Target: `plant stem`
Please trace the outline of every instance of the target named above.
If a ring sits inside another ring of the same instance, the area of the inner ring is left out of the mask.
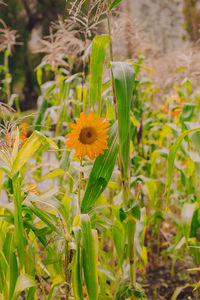
[[[136,225],[136,223],[131,216],[127,223],[128,243],[128,252],[130,268],[130,281],[132,286],[135,287],[135,258],[134,247],[135,249],[134,241]],[[130,187],[130,169],[129,167],[128,174],[124,174],[124,168],[121,157],[119,157],[119,163],[121,172],[122,184],[123,198],[123,202],[127,205],[129,201]],[[110,11],[109,7],[110,5],[109,0],[107,0],[107,13],[108,31],[109,43],[110,59],[111,63],[113,61],[112,40],[111,34],[110,15]],[[116,93],[113,73],[111,68],[112,93],[113,95],[113,100],[115,107],[115,115],[117,121],[117,108]],[[133,291],[131,296],[131,300],[132,300],[136,299],[134,295],[134,291]],[[130,147],[130,145],[127,146]]]
[[[135,272],[135,239],[136,223],[132,216],[128,216],[127,223],[127,227],[128,247],[128,255],[130,270],[130,283],[133,288],[135,288],[136,279]],[[130,178],[129,174],[125,174],[124,175],[122,161],[120,165],[120,166],[122,178],[122,182],[123,200],[124,204],[127,205],[129,201],[130,187]],[[131,300],[133,300],[137,299],[134,295],[134,291],[132,291],[131,296]]]
[[[87,103],[84,103],[84,89],[86,77],[86,66],[85,55],[87,48],[86,49],[87,45],[87,32],[85,32],[84,39],[84,49],[83,54],[84,52],[83,57],[83,66],[82,83],[81,81],[82,89],[81,97],[82,109],[83,113],[86,114],[87,107]]]
[[[134,243],[136,227],[136,223],[134,219],[130,217],[127,223],[128,244],[128,253],[130,269],[130,278],[131,286],[135,288],[135,282],[136,284],[135,275],[135,243]],[[132,291],[131,300],[135,300],[136,299],[134,295],[134,291]]]
[[[60,101],[60,97],[59,93],[60,89],[59,82],[59,74],[58,69],[59,68],[55,67],[54,72],[54,76],[56,84],[56,94],[57,104],[59,107],[59,109],[58,120],[57,120],[55,132],[56,132],[56,136],[59,136],[60,126],[60,107],[63,107],[59,104],[61,104]]]
[[[110,61],[113,61],[113,57],[112,42],[111,31],[110,18],[109,1],[110,0],[107,0],[107,15],[108,29],[109,45]],[[112,88],[113,100],[115,107],[115,114],[117,120],[117,113],[116,98],[116,94],[114,82],[114,78],[113,73],[111,68],[111,74]]]
[[[9,55],[10,53],[8,49],[6,49],[4,59],[5,76],[6,87],[7,101],[8,105],[10,105],[10,99],[11,95],[10,88],[10,82],[9,82],[11,74],[10,76],[9,71]]]
[[[82,183],[83,173],[81,169],[80,174],[79,186],[78,191],[78,196],[79,208],[81,205],[81,195]],[[84,166],[82,164],[82,159],[80,159],[80,167]]]
[[[69,256],[70,258],[69,251],[70,251],[69,247],[69,243],[66,239],[65,244],[65,283],[66,281],[65,286],[65,300],[68,300],[69,299],[70,289],[70,278],[69,263],[70,261]]]
[[[15,238],[15,242],[17,247],[19,257],[20,265],[20,269],[23,270],[23,268],[25,261],[25,253],[24,236],[24,232],[22,216],[22,208],[21,201],[22,203],[21,196],[21,185],[20,181],[19,174],[15,174],[12,179],[13,188],[14,194],[13,192],[14,209],[15,207],[14,220],[15,230],[14,234]]]

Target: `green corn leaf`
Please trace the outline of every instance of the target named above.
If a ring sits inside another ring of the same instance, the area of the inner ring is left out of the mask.
[[[47,140],[45,141],[55,149],[53,150],[58,150],[58,148],[54,141],[51,139],[43,135],[43,137]],[[37,133],[41,135],[43,134],[39,133]]]
[[[191,225],[195,209],[196,205],[196,203],[184,203],[184,204],[181,211],[181,221],[183,229],[184,237],[185,235],[186,242],[187,244],[190,235],[191,229]]]
[[[20,295],[21,292],[28,288],[30,288],[38,285],[36,283],[33,277],[32,277],[27,274],[22,274],[18,277],[17,282],[15,288],[14,294],[13,295],[12,300],[17,300],[19,295]]]
[[[82,216],[81,214],[82,234],[82,250],[83,268],[84,276],[87,290],[88,294],[89,300],[97,300],[98,298],[98,244],[98,240],[97,231],[91,229],[91,225],[90,218],[87,214],[83,214]]]
[[[0,168],[0,196],[1,194],[1,187],[3,175],[3,172]]]
[[[90,174],[88,183],[83,199],[81,206],[81,211],[85,213],[85,212],[89,212],[88,211],[98,198],[104,190],[106,187],[109,181],[113,171],[115,164],[118,152],[119,145],[118,144],[118,133],[117,122],[111,127],[108,142],[108,147],[109,149],[104,151],[104,154],[100,155],[96,159],[93,167]]]
[[[114,243],[118,257],[121,258],[122,255],[124,255],[125,239],[126,239],[124,227],[120,221],[116,220],[113,224],[112,230],[113,238]]]
[[[47,300],[51,300],[53,298],[53,294],[54,290],[57,286],[60,286],[63,282],[63,278],[59,275],[57,275],[53,281],[52,283],[50,292],[49,292]]]
[[[183,290],[191,286],[189,285],[191,284],[186,283],[185,285],[177,287],[176,288],[173,293],[172,298],[171,296],[171,300],[177,300],[180,293],[184,291]]]
[[[7,275],[9,274],[9,299],[11,299],[13,294],[16,283],[18,276],[18,269],[17,260],[15,252],[14,238],[14,234],[11,232],[7,232],[6,237],[4,243],[3,250],[5,254],[7,260],[9,264]]]
[[[147,180],[146,182],[147,192],[149,200],[149,207],[150,205],[151,209],[154,209],[156,206],[156,202],[158,198],[157,191],[157,187],[156,180],[152,179],[151,180]]]
[[[109,280],[116,281],[116,280],[113,273],[104,267],[105,266],[99,265],[98,268],[98,272],[99,272],[105,275]]]
[[[57,228],[57,222],[58,222],[57,218],[53,214],[45,212],[45,211],[37,207],[35,204],[31,204],[27,202],[28,203],[22,203],[26,206],[29,207],[32,212],[48,226],[52,231],[59,232],[59,228]]]
[[[14,173],[20,170],[23,166],[31,157],[40,147],[43,142],[45,141],[49,143],[52,146],[57,149],[57,147],[55,143],[49,138],[46,138],[44,135],[37,131],[34,131],[32,134],[25,143],[17,154],[13,164],[12,167],[12,172]]]
[[[38,69],[37,67],[36,74],[37,81],[40,87],[42,84],[42,69],[40,66]]]
[[[41,125],[46,111],[48,107],[48,101],[44,98],[43,97],[42,103],[39,109],[39,112],[35,121],[35,125],[36,125],[35,129],[39,131],[40,131],[42,126]]]
[[[49,179],[57,177],[61,175],[65,175],[67,173],[62,169],[57,169],[53,170],[47,174],[43,176],[43,181],[45,179]]]
[[[11,167],[11,163],[8,156],[4,151],[5,150],[0,150],[0,160],[2,160],[6,165],[9,169],[10,171]]]
[[[76,246],[76,252],[74,256],[73,264],[72,269],[72,287],[73,285],[74,296],[76,300],[82,300],[84,299],[82,287],[82,265],[81,246],[81,228],[79,227],[74,227],[73,230],[75,236]]]
[[[109,10],[111,10],[118,4],[123,0],[114,0],[111,4],[109,8]]]
[[[9,299],[9,289],[8,287],[9,283],[6,279],[6,273],[9,269],[9,265],[3,251],[0,248],[0,299]]]
[[[168,201],[169,197],[171,182],[172,182],[172,178],[174,167],[174,163],[176,154],[184,138],[188,135],[193,132],[197,132],[200,131],[200,128],[196,128],[194,129],[188,130],[184,132],[180,135],[176,141],[170,149],[168,157],[168,169],[167,182],[166,186],[167,192],[167,204],[168,206]]]
[[[50,193],[44,194],[41,196],[40,197],[32,193],[29,193],[24,202],[23,201],[24,206],[27,202],[28,205],[31,205],[31,202],[36,202],[41,203],[47,206],[57,209],[61,214],[64,218],[66,222],[67,220],[67,215],[66,210],[64,204],[55,197],[54,196],[49,194]],[[53,190],[52,191],[53,193]]]
[[[135,77],[135,72],[132,65],[130,63],[122,62],[111,62],[112,70],[114,78],[115,84],[117,102],[118,114],[118,123],[119,135],[120,155],[123,165],[123,172],[126,179],[128,172],[129,157],[130,147],[130,112],[132,100],[133,92],[133,88]]]
[[[24,145],[22,147],[18,153],[12,167],[12,171],[13,173],[19,171],[21,168],[29,159],[39,148],[44,141],[45,141],[45,137],[42,135],[41,135],[36,131],[32,133],[32,134],[28,139]]]
[[[70,161],[70,153],[69,151],[65,151],[62,156],[61,160],[60,161],[60,169],[62,169],[66,171],[68,169]]]
[[[15,140],[12,152],[12,156],[11,160],[12,164],[16,158],[18,152],[19,142],[19,130],[17,127],[16,132]]]
[[[109,40],[108,36],[103,35],[101,36],[96,36],[93,41],[92,44],[91,54],[90,69],[90,104],[94,107],[96,100],[98,100],[99,108],[99,113],[101,110],[101,102],[102,82],[103,70],[105,58],[105,54],[106,50]]]
[[[128,217],[127,224],[127,229],[128,245],[128,252],[129,262],[134,261],[134,255],[135,255],[134,251],[134,247],[135,247],[134,243],[136,228],[136,223],[134,219],[130,217]]]
[[[25,260],[25,242],[23,225],[22,214],[22,206],[21,191],[21,187],[19,173],[16,173],[12,181],[14,194],[13,197],[15,210],[14,211],[14,235],[15,241],[17,248],[19,257],[20,265],[21,269],[23,267]]]
[[[186,103],[183,105],[182,114],[182,119],[185,121],[190,121],[192,118],[194,114],[195,110],[195,105],[191,103]]]

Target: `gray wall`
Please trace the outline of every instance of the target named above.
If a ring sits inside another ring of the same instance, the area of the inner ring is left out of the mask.
[[[142,25],[144,30],[147,34],[147,37],[163,52],[174,50],[180,48],[184,44],[183,37],[187,35],[184,29],[184,19],[182,10],[183,10],[183,0],[124,0],[122,3],[122,10],[125,12],[127,8],[127,5],[130,5],[131,13],[132,18],[138,20]]]

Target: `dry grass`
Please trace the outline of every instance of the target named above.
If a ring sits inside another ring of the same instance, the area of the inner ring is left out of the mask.
[[[156,73],[152,74],[152,78],[151,78],[155,85],[159,85],[161,89],[168,90],[176,86],[180,86],[184,78],[188,78],[192,83],[194,89],[198,87],[200,75],[200,53],[199,44],[188,43],[185,48],[176,51],[172,53],[168,53],[160,57],[155,58],[152,60],[148,59],[147,64],[151,67],[156,70]]]
[[[90,1],[86,13],[84,12],[83,7],[85,1],[81,0],[82,1],[77,1],[71,2],[71,6],[68,12],[70,16],[64,21],[60,16],[57,21],[52,23],[50,27],[50,35],[41,40],[37,48],[32,52],[37,53],[39,52],[47,54],[42,58],[42,63],[48,63],[52,65],[54,69],[59,66],[63,66],[69,69],[69,57],[75,64],[75,59],[78,66],[80,64],[80,60],[84,60],[87,53],[87,50],[91,43],[92,36],[96,33],[98,26],[102,21],[105,15],[106,5],[106,1],[100,1],[94,0]]]
[[[25,120],[27,119],[34,116],[36,114],[31,114],[24,116],[16,118],[13,113],[15,113],[15,110],[10,106],[2,102],[0,102],[0,116],[2,120],[1,119],[0,128],[0,149],[4,151],[8,157],[11,157],[12,148],[9,142],[9,141],[13,141],[13,143],[14,143],[16,136],[16,127],[18,127],[20,132],[22,132],[22,128],[19,126],[26,121]],[[34,126],[30,126],[32,127],[34,127]]]
[[[86,1],[82,0],[80,1],[76,0],[73,2],[71,2],[71,7],[69,10],[69,22],[74,29],[75,29],[84,36],[84,40],[89,39],[95,34],[98,28],[98,26],[103,20],[106,15],[107,1],[103,0],[94,0]],[[86,2],[87,5],[87,1],[89,3],[85,13],[83,7]]]
[[[146,70],[142,69],[141,73],[141,77],[149,77],[155,87],[159,90],[156,96],[156,100],[160,100],[164,94],[173,90],[174,86],[180,86],[183,79],[187,77],[191,80],[194,89],[198,87],[200,64],[200,58],[199,43],[194,44],[186,42],[184,49],[180,49],[172,53],[160,54],[159,47],[150,42],[143,30],[142,25],[132,19],[128,3],[124,13],[116,9],[111,18],[112,37],[114,60],[122,60],[129,59],[137,63],[139,55],[144,57],[143,65],[153,69],[157,72],[153,73]],[[58,66],[64,66],[69,69],[68,59],[71,58],[74,64],[78,67],[86,59],[91,42],[93,36],[99,32],[99,24],[103,21],[106,14],[106,1],[91,0],[90,2],[82,0],[76,0],[71,2],[71,6],[69,9],[69,17],[64,21],[60,16],[57,21],[51,24],[50,31],[50,35],[42,40],[38,48],[35,52],[41,52],[46,53],[42,61],[50,64],[55,67]],[[100,31],[107,34],[107,22],[104,22]],[[85,6],[87,3],[87,9]]]
[[[144,57],[143,65],[157,71],[155,72],[151,72],[142,68],[141,71],[140,78],[148,78],[152,81],[152,85],[158,91],[155,96],[156,103],[161,101],[164,95],[173,92],[174,87],[180,87],[184,79],[188,78],[191,82],[194,90],[198,88],[200,75],[200,41],[195,43],[189,42],[185,42],[185,47],[175,51],[161,54],[158,47],[151,42],[147,37],[142,28],[142,24],[140,24],[131,18],[128,8],[125,13],[119,12],[112,17],[112,24],[113,32],[112,32],[114,55],[114,60],[125,60],[127,59],[137,63],[139,55]]]
[[[113,45],[113,51],[116,59],[120,60],[127,59],[134,59],[140,55],[143,55],[149,57],[154,57],[158,51],[155,45],[154,45],[149,41],[144,32],[141,24],[138,23],[125,13],[120,13],[113,16],[112,19],[112,25],[113,31],[112,29]]]
[[[47,54],[43,57],[41,65],[42,64],[46,63],[51,65],[53,70],[54,70],[59,66],[63,66],[67,68],[69,67],[68,61],[64,59],[67,57],[70,57],[72,54],[77,55],[82,50],[82,46],[81,42],[77,39],[74,38],[72,33],[69,33],[65,28],[61,27],[59,29],[59,34],[58,32],[54,33],[53,28],[54,27],[50,27],[50,35],[40,40],[40,42],[37,48],[33,50],[33,53],[43,53]],[[62,23],[61,18],[59,21],[60,25]]]
[[[16,45],[20,45],[23,43],[16,42],[16,39],[20,36],[17,34],[17,30],[12,30],[9,28],[7,26],[3,20],[1,18],[0,20],[1,25],[2,23],[3,28],[0,28],[0,52],[2,52],[6,50],[6,48],[9,52],[10,54],[12,51],[14,46]]]

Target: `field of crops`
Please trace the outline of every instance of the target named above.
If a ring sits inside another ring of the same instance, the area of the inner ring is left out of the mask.
[[[45,53],[35,72],[39,93],[36,110],[21,111],[19,97],[12,93],[12,81],[16,74],[11,74],[9,63],[15,42],[16,32],[4,24],[0,31],[0,48],[4,59],[0,67],[0,243],[0,300],[35,299],[113,300],[128,299],[170,300],[199,299],[200,283],[200,212],[199,208],[200,186],[200,114],[199,71],[191,72],[189,64],[175,66],[168,75],[168,83],[159,86],[158,82],[165,78],[165,71],[159,73],[139,54],[133,59],[126,57],[121,61],[115,59],[115,51],[111,20],[113,12],[121,1],[92,1],[86,18],[81,8],[85,1],[75,1],[71,8],[69,21],[60,19],[51,26],[49,36],[42,40],[39,52]],[[104,18],[107,28],[103,35],[92,32]],[[162,64],[170,65],[166,59]]]

